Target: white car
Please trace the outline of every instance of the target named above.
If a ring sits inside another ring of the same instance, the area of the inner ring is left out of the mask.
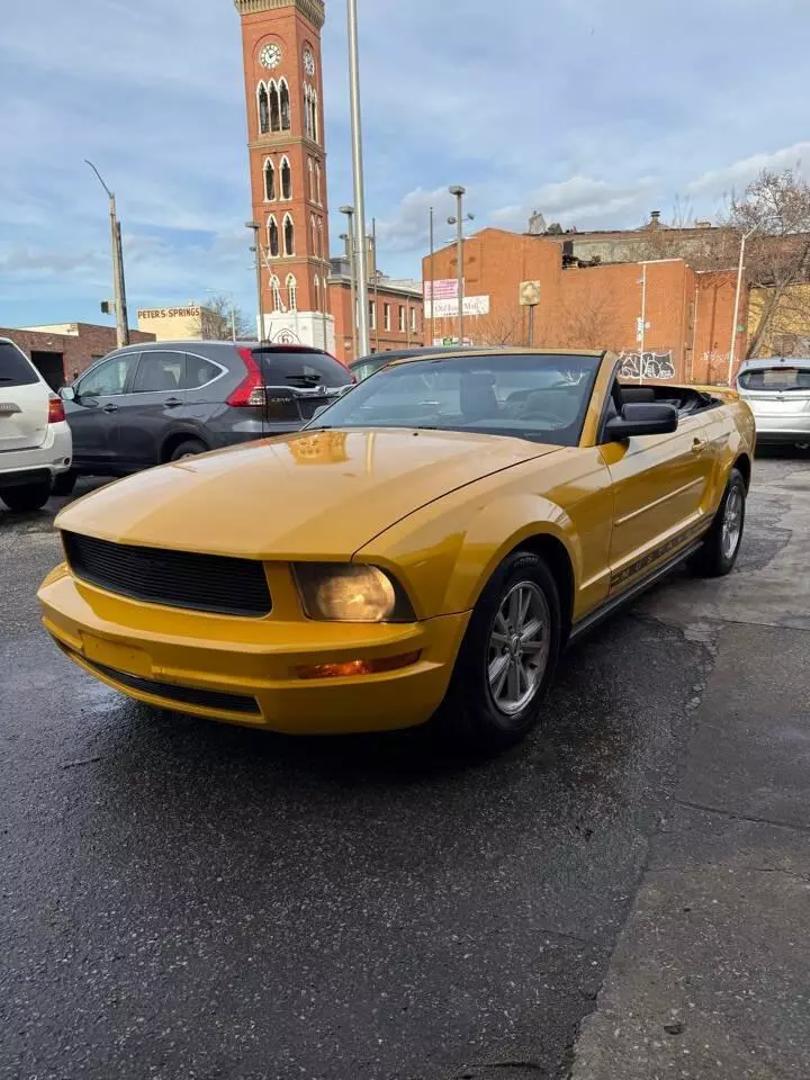
[[[740,394],[753,411],[756,422],[758,444],[795,445],[803,449],[810,446],[810,358],[771,358],[747,361],[739,371],[738,386]]]
[[[62,401],[49,387],[37,370],[18,346],[7,338],[0,338],[0,497],[9,509],[16,511],[41,509],[50,496],[57,478],[70,470],[72,456],[72,441]]]

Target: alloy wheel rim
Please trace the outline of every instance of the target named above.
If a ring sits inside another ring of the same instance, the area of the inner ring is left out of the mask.
[[[730,493],[726,502],[722,528],[722,550],[725,558],[731,558],[735,553],[740,541],[742,529],[743,502],[739,488],[734,487]]]
[[[518,713],[528,705],[539,689],[546,671],[549,657],[551,616],[547,600],[542,590],[533,582],[525,581],[517,584],[506,594],[493,620],[488,647],[488,682],[493,701],[498,710],[509,717]]]

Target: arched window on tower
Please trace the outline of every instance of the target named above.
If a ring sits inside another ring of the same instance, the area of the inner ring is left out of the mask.
[[[281,125],[280,102],[278,87],[274,80],[269,83],[269,93],[270,127],[273,133],[281,130]]]
[[[311,116],[310,126],[312,139],[318,143],[318,131],[319,127],[318,120],[318,98],[317,91],[313,89],[311,92],[310,106]]]
[[[275,312],[279,312],[283,311],[280,282],[278,276],[273,274],[270,279],[270,285],[272,301],[272,310]]]
[[[315,166],[316,188],[316,200],[319,205],[323,205],[322,194],[322,175],[320,163],[316,162]]]
[[[311,250],[313,255],[317,253],[317,230],[316,219],[313,213],[310,218],[311,240]]]
[[[271,158],[265,160],[264,171],[265,201],[275,201],[276,196],[275,168]]]
[[[284,253],[287,257],[295,255],[295,232],[293,219],[290,214],[286,214],[284,220]]]
[[[290,130],[291,126],[291,108],[289,87],[285,78],[282,78],[279,83],[280,99],[281,130]]]
[[[315,309],[317,311],[322,311],[321,302],[321,285],[319,276],[316,274],[314,277],[314,287]]]
[[[264,82],[260,82],[257,90],[259,129],[261,134],[267,134],[270,130],[269,98],[267,88]]]
[[[293,311],[297,311],[298,306],[297,297],[297,279],[291,272],[286,279],[286,283],[288,298],[288,310]]]
[[[304,124],[305,134],[307,137],[311,137],[311,132],[310,128],[311,118],[310,101],[311,91],[309,85],[305,83],[304,90],[304,102],[305,106],[304,111]]]
[[[278,258],[280,254],[280,239],[278,225],[275,216],[271,215],[268,219],[267,224],[267,242],[270,258]]]
[[[284,157],[281,162],[280,173],[281,171],[281,196],[283,200],[288,200],[292,199],[292,180],[291,167],[288,159]]]
[[[315,201],[315,193],[314,170],[313,158],[309,157],[308,160],[308,188],[310,201]]]
[[[318,254],[321,258],[325,258],[324,241],[323,222],[319,219],[317,224],[318,234],[318,241],[317,248]]]

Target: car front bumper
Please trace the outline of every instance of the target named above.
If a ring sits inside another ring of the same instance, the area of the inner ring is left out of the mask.
[[[71,660],[118,691],[148,704],[229,723],[293,734],[342,734],[400,729],[426,723],[443,700],[470,613],[444,616],[412,624],[359,625],[226,617],[171,609],[132,601],[76,580],[63,564],[46,577],[39,591],[44,626]],[[409,657],[407,665],[377,674],[302,679],[300,669],[358,661],[398,662]]]

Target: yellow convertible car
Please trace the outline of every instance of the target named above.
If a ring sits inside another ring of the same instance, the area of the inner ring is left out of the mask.
[[[96,678],[142,702],[227,722],[291,733],[342,733],[401,728],[432,722],[462,745],[496,750],[518,741],[543,718],[542,700],[564,645],[686,558],[698,573],[721,576],[732,568],[740,548],[755,440],[753,414],[732,390],[621,384],[613,354],[488,350],[398,360],[343,396],[299,433],[179,461],[118,482],[69,506],[58,518],[66,559],[40,587],[44,625],[67,656]]]

